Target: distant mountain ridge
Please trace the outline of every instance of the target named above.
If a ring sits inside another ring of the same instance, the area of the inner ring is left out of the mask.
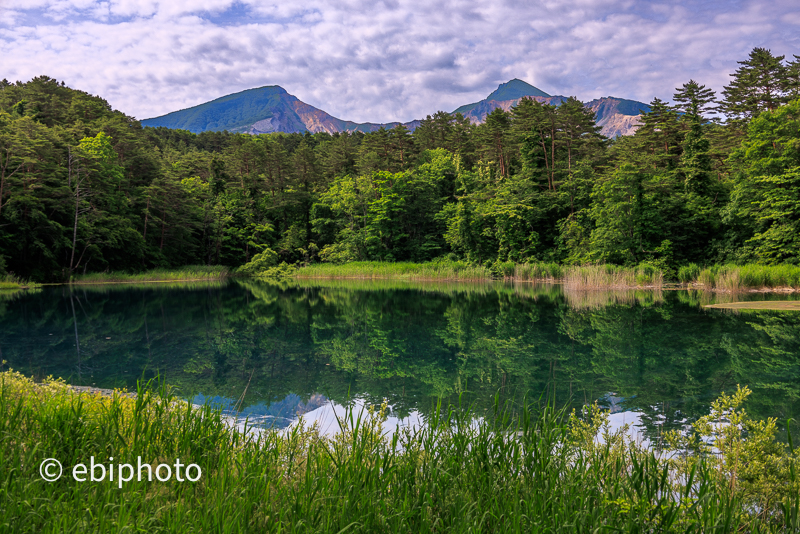
[[[378,123],[358,123],[337,118],[324,111],[303,102],[279,86],[266,86],[234,93],[197,106],[141,121],[143,126],[160,127],[188,130],[194,132],[227,130],[233,132],[255,134],[278,132],[293,133],[297,132],[328,133],[361,131],[366,133],[382,128],[394,128],[400,122]],[[461,113],[474,123],[482,123],[488,113],[499,107],[508,111],[524,97],[530,97],[550,105],[559,105],[568,99],[563,96],[552,96],[518,78],[502,84],[484,100],[457,108],[453,113]],[[647,112],[651,108],[642,102],[609,97],[604,97],[584,104],[596,113],[597,123],[602,128],[601,133],[609,137],[633,134],[640,123],[638,117],[640,110]],[[421,121],[415,120],[403,124],[412,131],[418,127]]]

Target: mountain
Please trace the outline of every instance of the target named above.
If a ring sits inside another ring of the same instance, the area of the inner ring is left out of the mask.
[[[501,85],[485,99],[479,102],[462,106],[453,111],[453,113],[461,113],[466,116],[473,112],[475,116],[482,115],[481,123],[486,118],[482,111],[474,111],[489,102],[504,102],[513,101],[518,102],[522,97],[526,96],[546,98],[551,98],[550,95],[531,85],[519,79],[514,79]],[[487,113],[493,111],[493,106]]]
[[[188,130],[194,132],[228,130],[234,132],[254,134],[277,132],[329,132],[355,131],[370,132],[382,127],[392,128],[400,123],[358,123],[339,119],[298,99],[279,86],[266,86],[231,94],[197,106],[141,121],[143,126],[160,127]],[[481,123],[490,112],[498,107],[508,111],[524,97],[529,97],[551,105],[559,105],[568,98],[563,96],[552,96],[519,79],[514,79],[501,85],[484,100],[457,108],[453,113],[461,113],[474,123]],[[649,111],[649,106],[640,102],[610,97],[604,97],[584,104],[596,113],[597,122],[603,135],[612,137],[634,134],[640,123],[638,116],[640,111]],[[412,131],[419,125],[420,120],[402,123]]]
[[[639,117],[641,111],[650,112],[650,106],[637,101],[615,98],[610,96],[590,101],[585,105],[595,112],[597,125],[602,127],[601,133],[607,137],[613,138],[623,135],[632,135],[641,124]]]
[[[568,99],[564,96],[551,96],[537,88],[521,80],[515,79],[500,86],[485,99],[479,102],[459,107],[453,113],[460,112],[474,123],[482,123],[488,114],[498,107],[502,108],[506,111],[510,111],[512,107],[516,106],[523,97],[529,97],[544,103],[557,106]],[[601,133],[608,137],[614,137],[633,134],[640,124],[639,115],[640,111],[650,112],[650,107],[642,102],[611,97],[611,96],[593,100],[585,104],[589,108],[595,112],[597,123],[602,128]]]
[[[173,129],[182,129],[197,133],[204,131],[217,131],[226,130],[239,133],[260,134],[280,131],[289,133],[309,131],[313,133],[322,132],[332,133],[346,131],[357,131],[368,132],[377,130],[381,127],[392,128],[396,126],[397,122],[383,124],[363,123],[342,120],[303,102],[279,86],[266,86],[231,94],[197,106],[141,121],[143,126],[157,127],[161,126]],[[405,125],[413,130],[419,125],[419,121],[413,121]]]

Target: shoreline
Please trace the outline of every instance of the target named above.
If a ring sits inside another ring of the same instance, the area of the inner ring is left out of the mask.
[[[96,282],[82,281],[47,284],[41,284],[44,285],[56,286],[69,285],[101,285],[124,284],[162,283],[166,283],[197,282],[201,282],[208,281],[208,282],[224,280],[230,278],[229,276],[210,278],[177,279],[144,280],[132,280],[110,281],[100,281]]]
[[[401,276],[298,276],[292,278],[305,281],[322,280],[357,280],[361,281],[372,280],[384,280],[432,283],[440,282],[455,283],[502,283],[562,285],[566,288],[578,291],[644,290],[659,291],[686,291],[691,290],[727,294],[750,293],[764,293],[787,294],[800,293],[800,288],[785,287],[775,287],[745,288],[734,290],[723,288],[709,288],[699,284],[666,283],[661,286],[655,285],[605,285],[585,287],[568,287],[566,279],[555,279],[549,278],[517,280],[512,278],[496,279],[478,279],[438,278],[427,277],[419,278],[413,278]]]
[[[664,282],[662,271],[648,267],[623,267],[611,265],[565,266],[554,264],[512,264],[499,271],[485,267],[468,265],[462,262],[440,262],[421,263],[399,262],[352,262],[344,264],[313,264],[297,268],[295,273],[288,278],[300,281],[328,280],[387,281],[426,283],[446,283],[481,284],[500,283],[561,285],[566,289],[577,291],[628,291],[632,290],[663,291],[690,290],[723,294],[782,294],[789,295],[800,292],[800,286],[794,287],[794,274],[781,274],[787,266],[714,266],[703,271],[723,273],[712,277],[697,273],[692,281]],[[55,283],[26,283],[0,289],[8,292],[32,290],[47,286],[87,286],[219,282],[239,276],[233,268],[218,266],[187,266],[169,271],[157,269],[137,274],[115,273],[97,273],[87,278]],[[751,283],[766,282],[774,285],[737,286],[744,280]],[[751,276],[744,273],[758,268],[760,276]],[[244,278],[260,278],[256,275]]]

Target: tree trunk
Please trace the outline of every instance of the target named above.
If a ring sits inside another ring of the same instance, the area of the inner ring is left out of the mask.
[[[162,211],[162,224],[161,235],[160,246],[160,250],[164,250],[163,249],[165,234],[166,212],[164,211],[166,210]]]
[[[552,190],[554,191],[556,190],[555,181],[554,171],[555,169],[554,165],[555,159],[555,148],[556,134],[554,124],[551,128],[551,178]]]
[[[79,215],[80,187],[79,179],[76,179],[76,198],[75,207],[74,222],[73,233],[72,248],[69,269],[71,275],[73,271],[75,250],[76,246],[77,231],[77,227]]]
[[[146,238],[148,222],[150,198],[148,198],[147,201],[144,224],[143,239],[146,246]]]

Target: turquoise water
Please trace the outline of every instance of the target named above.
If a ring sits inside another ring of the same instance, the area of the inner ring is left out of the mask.
[[[568,292],[557,286],[486,284],[406,284],[398,282],[309,282],[287,286],[237,280],[210,284],[57,287],[0,296],[0,357],[5,366],[36,377],[59,376],[74,384],[134,388],[138,379],[159,377],[195,402],[215,402],[283,428],[302,414],[314,420],[349,402],[379,403],[386,398],[395,421],[423,420],[439,399],[473,405],[477,412],[491,407],[495,397],[515,402],[547,395],[576,407],[595,400],[636,423],[647,436],[704,415],[716,394],[747,384],[754,392],[746,408],[757,417],[800,418],[800,312],[733,312],[701,308],[715,298],[693,292]]]

